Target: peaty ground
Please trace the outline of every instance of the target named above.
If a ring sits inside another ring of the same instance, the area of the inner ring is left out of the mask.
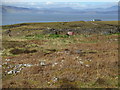
[[[119,40],[118,34],[116,30],[116,22],[113,23],[109,22],[70,22],[65,25],[66,23],[39,23],[13,25],[3,26],[3,49],[2,47],[3,52],[2,57],[3,55],[2,63],[3,77],[3,88],[117,88],[118,86],[118,38]],[[71,36],[64,35],[66,34],[64,33],[70,30],[72,25],[73,32],[75,29],[75,35]],[[89,30],[85,34],[84,30]],[[51,30],[52,34],[48,34]],[[59,34],[54,34],[55,31]],[[57,30],[61,30],[58,33]],[[110,29],[113,32],[109,32]],[[89,34],[88,32],[93,32]]]

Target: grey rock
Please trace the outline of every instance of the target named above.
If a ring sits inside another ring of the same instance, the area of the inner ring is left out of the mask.
[[[5,61],[11,61],[11,59],[5,59]]]
[[[55,82],[59,80],[58,79],[57,77],[53,77],[53,81]]]
[[[46,64],[46,62],[44,61],[40,61],[40,65],[43,66],[47,65]]]
[[[80,54],[82,53],[82,50],[75,50],[75,53]]]
[[[13,74],[13,70],[12,70],[8,72],[6,73],[8,74]]]

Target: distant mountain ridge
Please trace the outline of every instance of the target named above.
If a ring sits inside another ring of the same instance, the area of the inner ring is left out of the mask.
[[[30,8],[19,7],[11,6],[2,6],[2,12],[5,13],[16,13],[21,12],[19,13],[24,12],[25,14],[25,12],[29,13],[27,12],[36,11]]]
[[[59,14],[63,14],[67,13],[68,14],[93,14],[91,13],[98,14],[115,14],[116,13],[117,14],[118,13],[118,9],[120,6],[113,6],[109,8],[104,8],[106,9],[102,8],[88,9],[81,10],[77,9],[74,9],[70,7],[65,7],[51,8],[39,8],[41,9],[35,8],[26,8],[22,7],[8,6],[3,5],[2,7],[1,5],[2,11],[2,13],[48,13]]]

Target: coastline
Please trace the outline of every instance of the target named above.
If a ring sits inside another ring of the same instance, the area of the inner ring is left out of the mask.
[[[12,25],[25,24],[32,24],[35,23],[33,24],[43,23],[47,23],[45,24],[50,23],[60,23],[64,22],[62,23],[67,22],[82,22],[80,21],[33,21],[29,22],[23,22],[10,24],[2,24],[2,21],[0,26]],[[119,22],[120,20],[112,20],[114,21],[109,20],[107,21],[98,21],[101,22]],[[82,20],[82,21],[87,22],[92,22],[90,21],[86,21]]]

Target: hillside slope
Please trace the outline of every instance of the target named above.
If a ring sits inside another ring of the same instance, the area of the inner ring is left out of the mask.
[[[118,88],[118,39],[119,31],[117,28],[117,22],[115,21],[107,22],[109,21],[91,22],[85,22],[66,22],[44,23],[27,23],[3,26],[3,46],[2,50],[3,50],[2,56],[3,56],[2,62],[2,67],[3,71],[2,75],[3,81],[3,88],[59,88]],[[65,35],[69,31],[75,32],[75,35],[71,36]]]

